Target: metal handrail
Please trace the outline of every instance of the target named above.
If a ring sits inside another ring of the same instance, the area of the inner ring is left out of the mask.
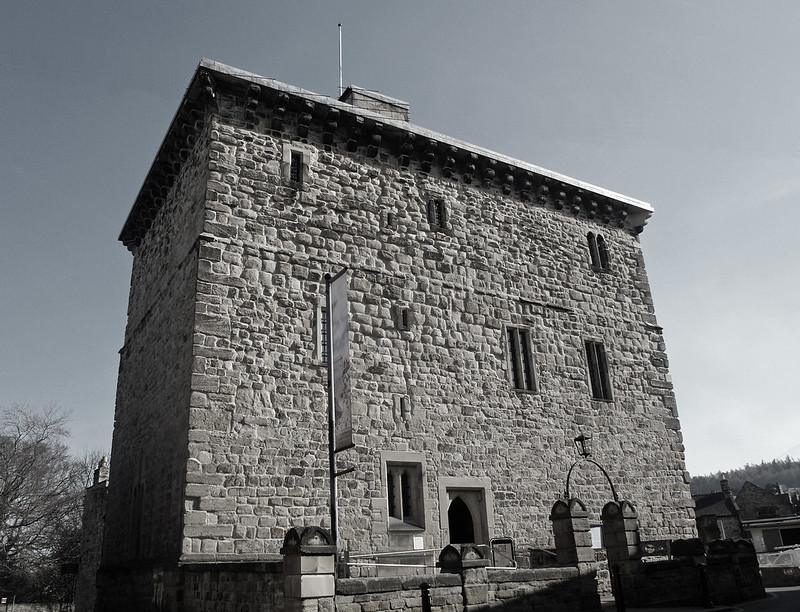
[[[427,549],[418,549],[398,551],[391,551],[360,554],[351,554],[350,559],[369,558],[396,556],[412,556],[415,554],[431,553],[438,552],[439,548],[431,548]]]
[[[411,564],[377,563],[370,563],[348,562],[347,565],[354,567],[391,567],[395,568],[399,567],[416,568],[435,568],[435,566],[423,564]]]

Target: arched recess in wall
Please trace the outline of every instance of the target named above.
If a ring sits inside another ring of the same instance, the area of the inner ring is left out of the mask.
[[[596,237],[597,248],[597,252],[599,263],[600,268],[603,270],[609,270],[609,255],[605,239],[604,240],[603,236],[598,234]]]
[[[587,239],[590,256],[590,262],[593,267],[600,267],[600,259],[598,251],[598,243],[597,238],[593,232],[589,232],[587,235]]]
[[[456,497],[451,503],[448,509],[448,522],[451,544],[457,544],[472,543],[475,541],[473,517],[467,505],[460,497]]]

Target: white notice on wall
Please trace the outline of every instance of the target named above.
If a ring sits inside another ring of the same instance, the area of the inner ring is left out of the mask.
[[[424,549],[424,538],[421,536],[414,536],[413,539],[413,544],[414,550],[420,550]]]

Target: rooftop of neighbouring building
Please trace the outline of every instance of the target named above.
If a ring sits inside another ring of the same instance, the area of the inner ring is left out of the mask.
[[[735,515],[738,511],[734,501],[722,492],[715,492],[707,494],[692,495],[695,502],[695,512],[696,516],[714,515],[719,516]]]

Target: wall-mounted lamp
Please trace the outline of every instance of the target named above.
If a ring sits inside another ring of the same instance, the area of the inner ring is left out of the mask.
[[[586,435],[582,433],[580,435],[574,438],[574,443],[578,454],[585,458],[589,457],[591,453],[591,435]]]

